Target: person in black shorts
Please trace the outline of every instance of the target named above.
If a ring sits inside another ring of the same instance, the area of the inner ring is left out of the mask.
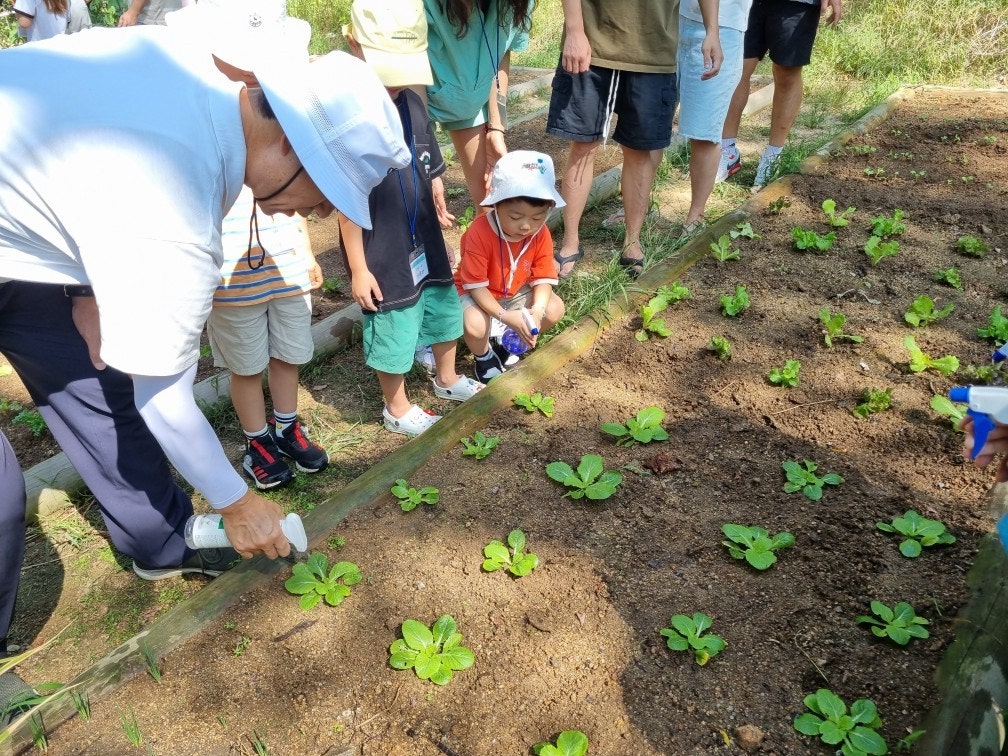
[[[749,96],[750,79],[759,61],[769,52],[772,63],[774,87],[769,144],[762,154],[752,188],[758,189],[767,183],[800,109],[803,93],[802,68],[809,64],[820,18],[825,17],[832,26],[842,18],[842,0],[753,0],[744,41],[744,58],[742,75],[731,101],[722,134],[722,157],[716,181],[722,181],[740,169],[740,156],[736,143],[741,117]]]

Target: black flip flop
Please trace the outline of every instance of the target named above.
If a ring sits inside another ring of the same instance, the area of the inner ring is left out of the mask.
[[[619,258],[618,263],[622,269],[626,272],[629,278],[635,279],[643,273],[644,265],[644,258],[632,258],[624,255]]]
[[[575,253],[567,256],[560,255],[558,249],[554,255],[554,259],[557,265],[558,278],[562,280],[566,279],[573,275],[574,269],[574,265],[584,257],[584,250],[580,246]],[[563,266],[571,263],[572,266],[566,274],[562,274]]]

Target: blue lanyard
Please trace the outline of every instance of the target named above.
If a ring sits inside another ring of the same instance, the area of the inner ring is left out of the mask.
[[[402,179],[401,169],[396,170],[402,195],[406,214],[410,230],[413,246],[416,247],[416,224],[418,215],[419,197],[417,171],[415,157],[415,152],[409,108],[405,93],[403,93],[400,113],[403,119],[406,140],[411,154],[411,166],[413,182],[414,204],[412,215],[411,214]]]
[[[500,92],[499,73],[499,65],[501,57],[499,53],[500,47],[499,41],[500,31],[500,22],[499,18],[496,27],[496,48],[498,52],[496,58],[493,50],[491,49],[486,29],[484,15],[479,5],[479,0],[475,0],[475,6],[480,18],[482,33],[494,73],[494,78],[496,86],[498,92]],[[498,13],[501,12],[498,5]]]

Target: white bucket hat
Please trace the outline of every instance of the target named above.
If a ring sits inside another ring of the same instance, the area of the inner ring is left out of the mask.
[[[165,15],[167,25],[177,30],[227,63],[244,71],[251,71],[257,60],[265,56],[291,57],[307,60],[309,43],[312,31],[308,22],[287,15],[286,0],[201,0]]]
[[[371,230],[368,200],[369,193],[391,171],[410,164],[411,154],[403,140],[400,118],[384,87],[368,64],[344,52],[333,52],[311,62],[274,57],[264,58],[252,69],[271,107],[306,172],[331,203],[357,225]]]
[[[551,157],[544,153],[525,150],[517,150],[505,154],[498,160],[492,172],[490,190],[480,205],[491,206],[508,199],[519,197],[529,197],[553,201],[559,209],[566,204],[555,187],[556,181],[554,167]]]
[[[349,33],[362,48],[365,59],[374,69],[385,86],[394,88],[416,85],[432,85],[433,78],[427,54],[428,42],[428,25],[422,0],[355,0],[351,7],[351,23],[344,27],[344,34]]]

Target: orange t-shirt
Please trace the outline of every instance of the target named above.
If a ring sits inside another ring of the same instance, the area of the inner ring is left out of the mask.
[[[513,297],[525,285],[533,286],[544,283],[554,286],[558,284],[557,268],[553,256],[553,243],[549,229],[544,225],[531,236],[516,242],[509,242],[499,234],[494,211],[482,215],[471,224],[461,238],[461,263],[455,274],[455,284],[460,294],[485,286],[497,300]]]

